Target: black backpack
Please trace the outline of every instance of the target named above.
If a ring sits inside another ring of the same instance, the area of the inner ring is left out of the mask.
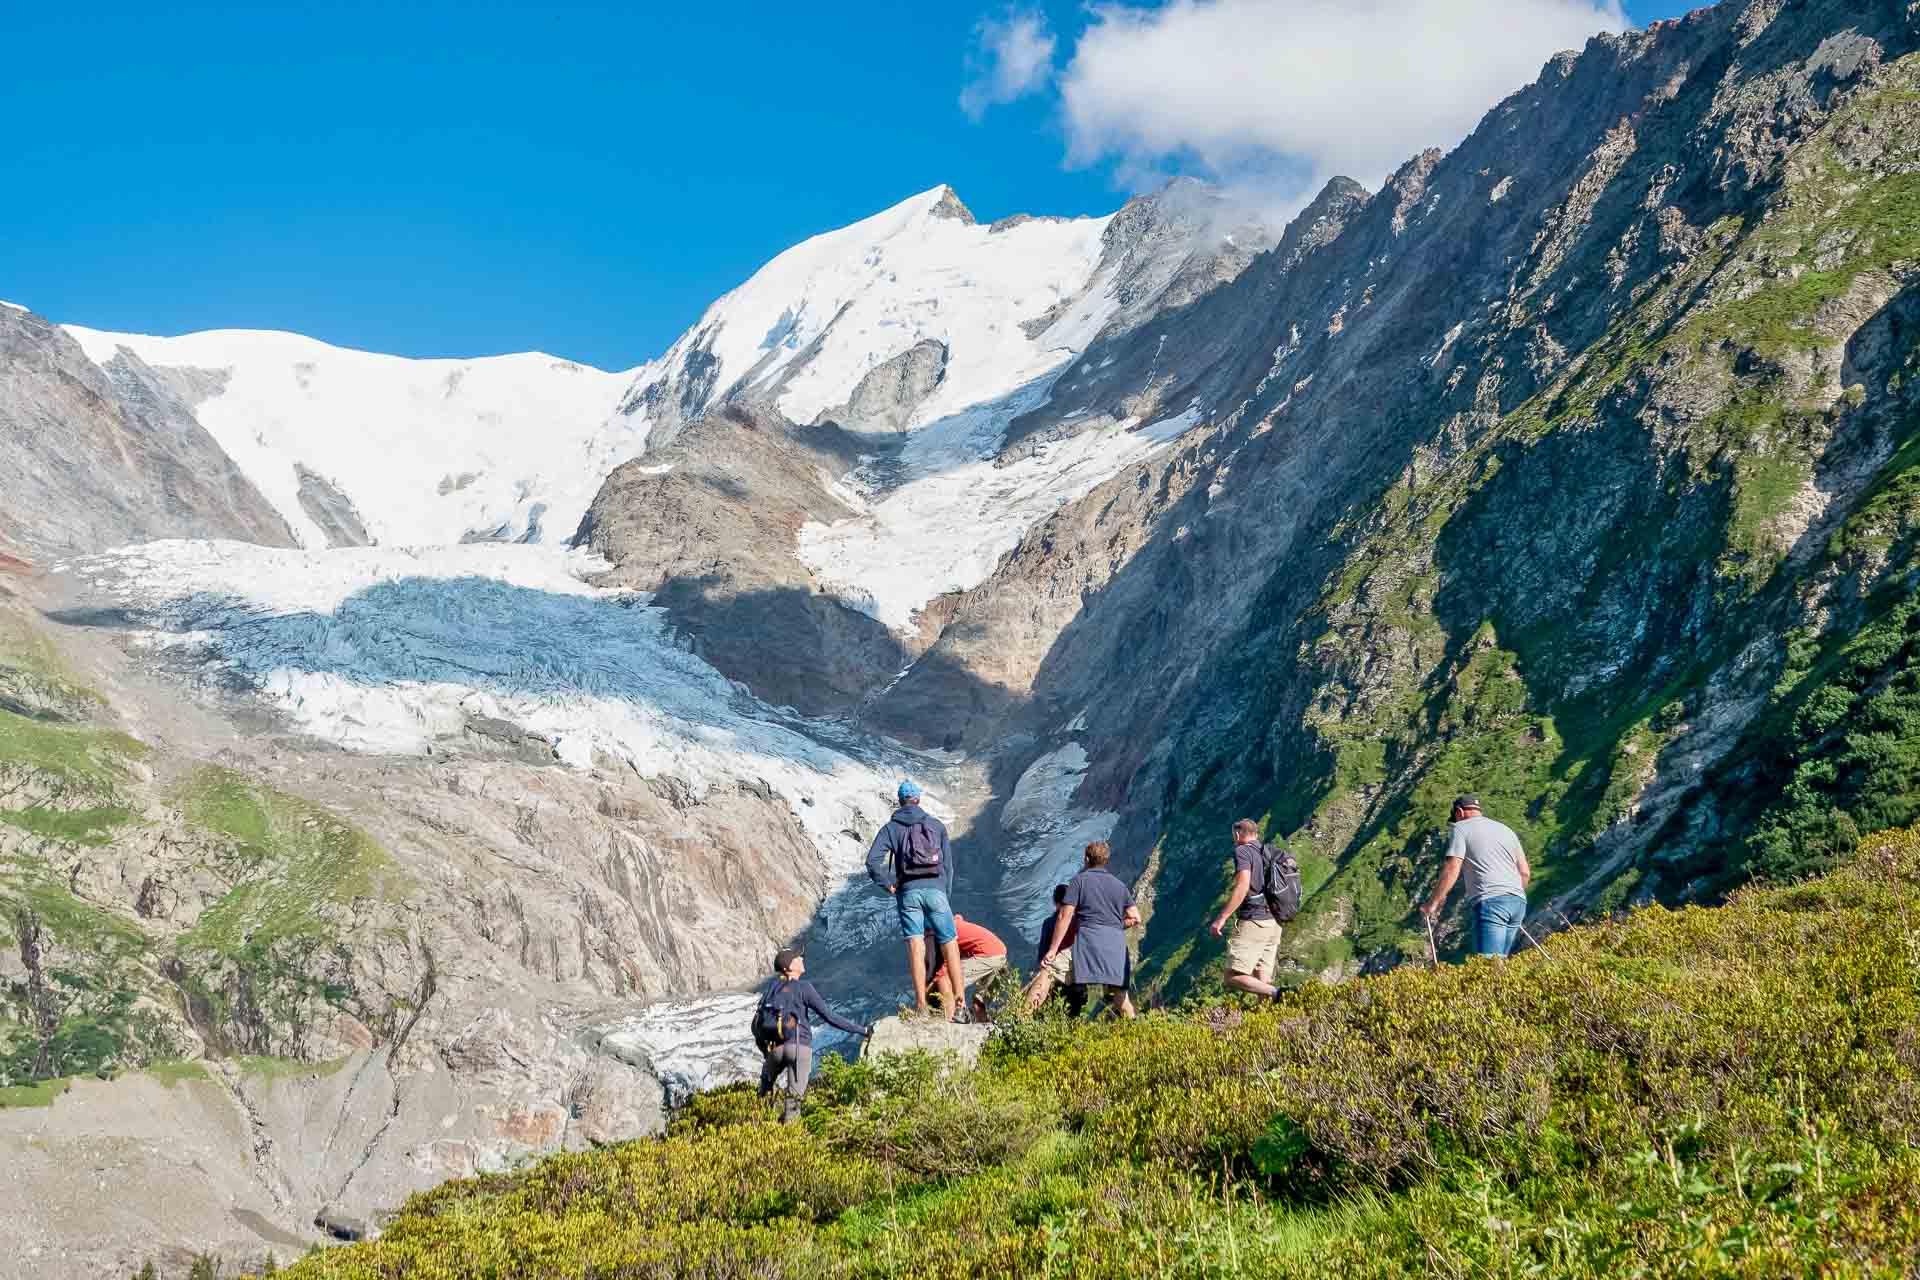
[[[774,978],[755,1011],[752,1026],[753,1038],[762,1051],[785,1044],[794,1037],[798,1030],[799,1014],[789,996],[790,981],[784,978]]]
[[[908,828],[906,839],[900,853],[900,879],[924,878],[940,875],[942,855],[939,838],[924,819]]]
[[[1274,920],[1282,923],[1291,921],[1297,916],[1303,896],[1301,873],[1297,861],[1285,848],[1261,844],[1263,871],[1259,889]]]

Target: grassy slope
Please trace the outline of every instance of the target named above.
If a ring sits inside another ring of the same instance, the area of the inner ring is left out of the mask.
[[[1920,972],[1920,831],[1870,840],[1843,871],[1792,887],[1746,890],[1721,909],[1649,910],[1554,937],[1551,953],[1306,988],[1277,1010],[1212,1009],[1081,1029],[1045,1019],[1002,1029],[978,1071],[938,1080],[924,1058],[826,1068],[798,1126],[782,1127],[742,1088],[699,1097],[668,1138],[550,1159],[523,1173],[458,1181],[414,1198],[379,1241],[308,1258],[290,1273],[315,1280],[521,1276],[1251,1276],[1903,1274],[1920,1261]]]

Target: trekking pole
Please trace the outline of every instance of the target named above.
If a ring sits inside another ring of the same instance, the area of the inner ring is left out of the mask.
[[[1522,935],[1528,940],[1532,947],[1552,959],[1552,953],[1546,951],[1543,945],[1531,933],[1524,924],[1519,924],[1519,928]]]
[[[1423,912],[1423,919],[1426,929],[1428,954],[1431,969],[1437,970],[1438,964],[1436,938],[1432,919]]]

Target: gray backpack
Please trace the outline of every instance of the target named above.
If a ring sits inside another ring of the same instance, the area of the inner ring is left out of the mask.
[[[1273,919],[1278,922],[1289,922],[1297,916],[1302,900],[1302,881],[1298,862],[1284,847],[1269,846],[1262,843],[1261,848],[1263,870],[1259,888]]]

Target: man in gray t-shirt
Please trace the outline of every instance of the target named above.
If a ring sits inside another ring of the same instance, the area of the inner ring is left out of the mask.
[[[1421,909],[1429,921],[1437,917],[1455,883],[1464,877],[1464,892],[1472,916],[1475,954],[1506,957],[1527,914],[1526,890],[1532,873],[1518,836],[1508,826],[1483,815],[1477,795],[1468,794],[1457,797],[1452,810],[1453,825],[1440,882]]]

